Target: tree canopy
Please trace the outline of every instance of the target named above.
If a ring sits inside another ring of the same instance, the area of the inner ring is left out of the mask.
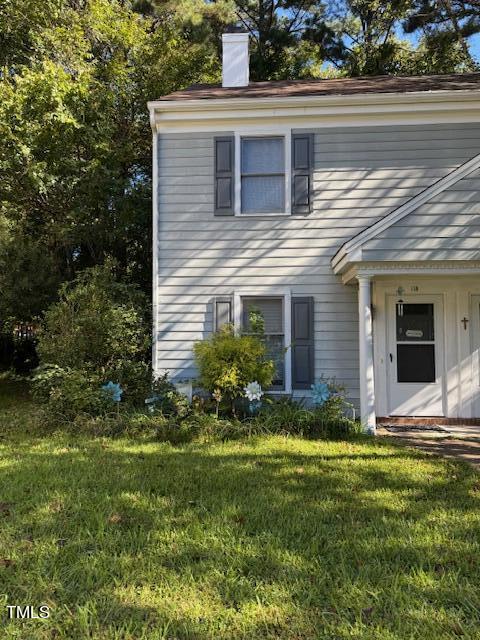
[[[218,76],[218,60],[210,46],[190,41],[171,12],[153,16],[136,12],[130,3],[113,0],[48,0],[40,13],[37,3],[27,0],[0,3],[0,24],[7,26],[2,31],[0,86],[0,315],[32,316],[41,313],[56,296],[58,285],[86,267],[101,263],[109,256],[115,258],[124,277],[137,283],[145,290],[149,290],[151,262],[151,136],[146,105],[148,100],[193,82],[215,80]]]

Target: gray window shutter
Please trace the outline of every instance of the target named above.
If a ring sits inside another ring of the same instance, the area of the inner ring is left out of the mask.
[[[224,137],[217,137],[214,139],[215,155],[215,182],[214,186],[215,192],[215,205],[214,214],[217,216],[234,216],[234,147],[235,143],[233,135]]]
[[[312,206],[312,182],[314,135],[310,133],[302,134],[292,134],[292,214],[298,214],[307,215],[311,212]]]
[[[216,297],[214,300],[214,331],[217,332],[224,326],[233,322],[232,301],[230,297]]]
[[[293,389],[309,389],[314,380],[314,301],[313,297],[292,297],[292,346],[291,350],[292,364],[292,385]]]

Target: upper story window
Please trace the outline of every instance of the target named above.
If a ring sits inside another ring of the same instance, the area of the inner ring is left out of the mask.
[[[285,137],[243,137],[241,141],[241,213],[284,213],[286,208],[285,203],[285,182],[286,178],[285,155]]]
[[[214,216],[261,216],[308,215],[313,211],[312,202],[313,164],[314,156],[314,135],[310,131],[305,133],[285,129],[278,131],[261,133],[246,131],[238,131],[233,134],[214,137]]]

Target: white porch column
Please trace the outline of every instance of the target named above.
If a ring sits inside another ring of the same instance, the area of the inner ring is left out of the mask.
[[[364,428],[368,433],[375,434],[376,425],[375,406],[374,371],[373,348],[373,328],[371,308],[371,277],[359,274],[357,277],[359,284],[358,300],[359,310],[359,343],[360,377],[360,395],[361,417],[362,424]]]

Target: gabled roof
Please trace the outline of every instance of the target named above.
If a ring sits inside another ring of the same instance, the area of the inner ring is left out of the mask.
[[[362,261],[362,246],[373,239],[390,227],[414,211],[434,197],[448,189],[480,167],[480,154],[478,154],[409,200],[405,203],[353,237],[342,246],[332,259],[331,264],[335,273],[343,273],[349,264]]]
[[[419,76],[377,76],[350,78],[298,80],[259,82],[251,83],[247,86],[230,88],[214,84],[194,85],[188,88],[160,97],[158,101],[199,100],[226,99],[231,98],[248,98],[255,99],[262,98],[341,95],[424,92],[457,91],[480,91],[480,73],[465,73],[463,74],[429,75]]]

